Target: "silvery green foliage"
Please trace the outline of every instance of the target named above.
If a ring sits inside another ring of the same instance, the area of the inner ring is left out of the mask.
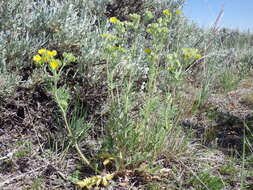
[[[85,4],[92,12],[94,14],[98,16],[104,16],[105,11],[106,13],[106,8],[108,4],[112,2],[112,0],[86,0]]]
[[[2,31],[0,34],[0,72],[2,72],[6,71],[6,66],[7,52],[5,48],[5,45],[3,45],[7,43],[7,41],[5,35]]]
[[[35,36],[35,32],[39,30],[40,23],[37,24],[36,28],[33,26],[35,22],[33,17],[30,18],[32,12],[30,8],[31,5],[29,1],[20,1],[13,0],[9,1],[3,1],[1,5],[2,10],[1,11],[1,36],[3,41],[0,46],[5,50],[3,60],[5,61],[2,66],[5,67],[17,65],[17,66],[21,65],[26,61],[27,57],[33,50],[34,46],[44,43],[46,39],[46,37],[43,32],[39,35]]]
[[[154,8],[159,10],[157,11],[160,11],[164,9],[168,9],[173,10],[177,9],[182,8],[185,2],[185,0],[145,0],[145,3],[151,7],[153,7]]]
[[[91,62],[95,62],[99,57],[101,39],[99,38],[99,34],[108,32],[110,26],[105,22],[106,18],[104,14],[106,14],[108,4],[119,3],[121,1],[113,0],[27,0],[10,0],[8,1],[0,1],[0,68],[2,71],[13,66],[20,68],[31,64],[31,58],[37,50],[42,47],[53,49],[61,52],[65,51],[69,52],[74,51],[81,56],[79,60],[83,66]],[[203,50],[207,48],[206,52],[208,57],[217,56],[221,55],[225,57],[230,51],[224,49],[230,47],[237,47],[238,52],[243,40],[237,42],[236,32],[230,31],[225,31],[218,33],[214,33],[209,29],[202,29],[182,17],[178,19],[170,30],[169,38],[172,43],[168,45],[168,51],[175,50],[185,47],[195,47]],[[166,8],[173,10],[183,7],[184,0],[142,0],[143,7],[160,13],[162,9]],[[142,34],[138,35],[136,41],[141,53],[144,44]],[[228,32],[230,37],[228,40],[224,40],[224,36],[226,37]],[[250,44],[246,47],[242,48],[249,49]],[[127,5],[127,1],[124,1],[124,5]],[[221,53],[225,50],[228,53]],[[142,59],[133,61],[137,62]],[[250,57],[246,59],[250,60]]]
[[[57,50],[59,49],[63,51],[70,51],[71,48],[80,46],[82,39],[86,38],[87,34],[90,34],[94,24],[95,19],[87,9],[84,1],[61,1],[53,0],[49,2],[44,0],[45,1],[21,0],[22,1],[15,0],[1,1],[1,26],[0,30],[1,40],[0,48],[6,50],[1,53],[1,67],[9,67],[13,66],[22,67],[31,63],[31,58],[37,49],[44,47],[49,48],[51,47]]]
[[[101,18],[104,11],[106,11],[106,6],[110,3],[115,2],[111,0],[68,0],[64,1],[60,0],[53,0],[49,1],[45,0],[9,0],[9,1],[0,1],[0,14],[1,18],[0,23],[0,31],[1,41],[0,46],[1,50],[1,68],[5,69],[12,66],[22,67],[30,63],[31,57],[37,49],[42,48],[40,47],[58,48],[62,51],[68,51],[74,47],[77,49],[80,47],[84,48],[85,52],[81,53],[95,53],[95,45],[94,40],[99,42],[98,35],[99,29],[95,26],[95,22]],[[182,6],[183,2],[182,0],[172,1],[155,1],[145,0],[144,5],[161,4],[160,8],[164,7],[164,5],[177,7]]]
[[[16,76],[15,74],[11,74],[3,72],[0,72],[0,96],[12,95],[14,93],[16,85],[20,82],[20,77]]]
[[[21,85],[20,81],[16,74],[10,74],[10,70],[12,72],[16,70],[18,74],[22,68],[33,65],[32,61],[32,57],[38,49],[43,48],[53,49],[57,51],[61,54],[63,52],[72,52],[76,55],[81,55],[79,61],[81,66],[89,61],[96,60],[99,50],[99,31],[95,24],[96,16],[92,14],[91,10],[86,6],[85,1],[65,0],[67,1],[51,0],[49,4],[47,0],[19,0],[11,0],[9,1],[0,1],[0,63],[0,77],[5,80],[2,80],[0,92],[2,93],[11,92],[14,86],[18,84]]]
[[[149,10],[156,14],[162,13],[160,12],[165,9],[174,10],[182,7],[184,3],[184,0],[137,0],[139,1],[133,0],[123,0],[125,1],[119,0],[110,0],[109,4],[106,5],[106,10],[105,14],[109,17],[115,16],[121,20],[125,20],[128,16],[129,14],[136,13],[141,15],[146,11],[144,10]]]

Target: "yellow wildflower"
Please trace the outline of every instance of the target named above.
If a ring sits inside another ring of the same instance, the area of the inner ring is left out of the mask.
[[[178,15],[179,15],[183,12],[179,9],[177,9],[176,11],[175,9],[175,14]]]
[[[48,51],[44,48],[40,49],[39,48],[38,52],[40,55],[44,54]]]
[[[40,62],[42,59],[40,55],[36,55],[34,56],[33,57],[33,61],[36,63]]]
[[[52,70],[56,70],[57,66],[58,67],[60,63],[60,61],[56,59],[54,59],[50,61],[49,64],[49,65]]]
[[[200,59],[202,56],[200,54],[196,54],[198,55],[195,55],[195,59]]]
[[[149,55],[150,53],[151,55],[152,50],[150,48],[146,48],[145,50],[144,48],[144,52]]]
[[[116,17],[112,17],[108,20],[112,23],[115,23],[119,21]]]
[[[170,11],[167,9],[163,10],[162,13],[166,16],[170,15]]]
[[[50,58],[49,56],[43,56],[42,59],[42,61],[47,62],[49,62]]]
[[[53,51],[47,51],[47,55],[51,57],[53,57],[57,55],[57,53],[54,49]]]

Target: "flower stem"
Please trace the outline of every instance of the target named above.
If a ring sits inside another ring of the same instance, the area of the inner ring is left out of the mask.
[[[74,146],[77,151],[78,154],[83,162],[84,163],[92,169],[92,170],[96,171],[98,170],[94,168],[91,164],[89,160],[85,157],[80,148],[72,132],[67,119],[67,115],[65,110],[64,109],[60,104],[60,100],[57,93],[57,82],[55,79],[54,84],[53,92],[56,100],[56,101],[59,107],[64,120],[65,126],[64,124],[66,131],[67,129],[68,136],[70,136],[70,137],[74,142]]]

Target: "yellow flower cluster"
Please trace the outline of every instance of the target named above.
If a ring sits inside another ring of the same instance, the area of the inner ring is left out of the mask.
[[[52,70],[56,70],[61,64],[61,61],[58,59],[53,58],[57,55],[57,53],[54,49],[53,51],[47,50],[44,48],[38,50],[38,54],[34,56],[33,55],[33,60],[35,64],[39,64],[48,63],[50,67]]]
[[[163,15],[168,16],[170,16],[172,13],[167,9],[166,9],[162,11]],[[174,14],[179,15],[183,14],[182,13],[182,10],[178,9],[174,11]]]
[[[112,23],[117,23],[119,21],[116,17],[112,17],[108,20]]]
[[[99,175],[90,177],[85,179],[81,181],[76,182],[76,184],[80,186],[82,188],[86,187],[87,188],[92,188],[93,186],[97,186],[101,185],[106,186],[110,183],[108,181],[113,179],[114,175],[112,174],[107,174],[104,176]]]
[[[114,17],[110,17],[109,20],[109,22],[113,24],[115,28],[118,33],[123,33],[121,34],[125,33],[126,29],[126,25],[130,24],[131,26],[130,22],[127,21],[121,22],[118,18]],[[133,16],[134,18],[136,17],[134,16]]]
[[[202,57],[201,54],[200,54],[198,49],[194,48],[182,48],[182,53],[184,57],[184,58],[189,59],[189,58],[200,59]]]
[[[183,12],[179,9],[175,10],[175,12],[176,15],[181,15],[182,13]]]
[[[162,11],[163,15],[168,16],[172,13],[167,9],[166,9]]]
[[[52,70],[56,70],[59,65],[61,64],[60,60],[56,59],[52,59],[49,63],[50,66]]]
[[[40,55],[36,55],[33,57],[33,61],[36,63],[40,62],[42,59]]]
[[[144,52],[149,55],[151,54],[152,50],[150,48],[146,48],[145,50],[144,48]]]

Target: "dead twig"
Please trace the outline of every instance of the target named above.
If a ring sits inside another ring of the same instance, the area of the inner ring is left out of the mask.
[[[14,151],[13,151],[7,154],[7,155],[0,158],[0,162],[2,160],[5,160],[11,158],[14,154],[14,152],[15,154],[17,150],[16,150]]]
[[[6,185],[11,183],[12,181],[25,177],[26,175],[34,173],[46,167],[45,165],[41,167],[39,167],[37,168],[28,172],[24,173],[20,175],[15,176],[11,178],[9,178],[3,182],[1,183],[0,184],[0,188],[4,187]]]

